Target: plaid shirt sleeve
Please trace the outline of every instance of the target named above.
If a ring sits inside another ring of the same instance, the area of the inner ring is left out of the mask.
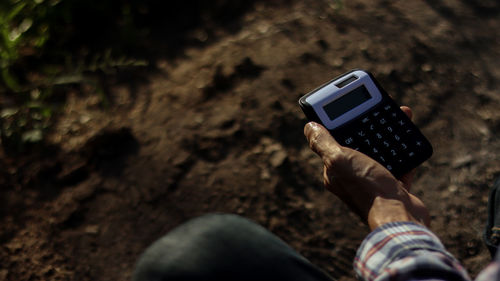
[[[357,274],[361,280],[440,280],[470,280],[470,278],[459,262],[449,253],[445,249],[439,239],[428,229],[418,224],[409,222],[397,222],[386,224],[376,229],[364,240],[357,253],[354,263],[354,267]]]

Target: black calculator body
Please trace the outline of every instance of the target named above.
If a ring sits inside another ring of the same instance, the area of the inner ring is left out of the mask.
[[[407,173],[429,158],[433,152],[431,144],[375,79],[371,73],[361,70],[353,70],[330,81],[300,98],[299,103],[308,119],[319,123],[326,127],[334,138],[341,144],[364,153],[384,166],[397,178]]]

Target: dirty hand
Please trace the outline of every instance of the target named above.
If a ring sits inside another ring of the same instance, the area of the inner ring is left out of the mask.
[[[311,122],[304,127],[304,133],[312,150],[322,158],[324,165],[324,182],[326,189],[335,194],[366,222],[372,230],[386,223],[402,221],[410,221],[429,226],[430,220],[428,211],[422,201],[409,192],[413,172],[404,176],[398,181],[387,169],[371,158],[355,150],[342,146],[329,134],[328,130],[319,124]],[[411,118],[411,110],[407,107],[400,108]]]

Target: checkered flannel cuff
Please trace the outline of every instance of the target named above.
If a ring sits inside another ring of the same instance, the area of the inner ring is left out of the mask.
[[[456,259],[447,252],[441,242],[432,232],[422,225],[410,222],[397,222],[386,224],[376,229],[364,240],[357,253],[354,263],[354,268],[359,277],[363,280],[379,280],[400,279],[393,277],[404,275],[411,278],[418,274],[422,274],[422,270],[434,268],[437,275],[442,274],[458,276],[461,278],[454,280],[468,280],[467,275]]]

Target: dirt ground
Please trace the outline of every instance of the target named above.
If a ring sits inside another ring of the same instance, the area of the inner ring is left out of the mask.
[[[500,171],[500,96],[498,92],[500,52],[500,4],[493,0],[388,1],[384,0],[318,1],[310,0],[252,4],[226,28],[198,26],[187,35],[200,44],[184,45],[177,57],[154,61],[155,73],[138,73],[123,81],[110,81],[110,107],[104,110],[98,106],[100,97],[68,93],[67,104],[46,145],[40,151],[16,157],[3,150],[0,156],[0,280],[129,280],[137,257],[152,242],[187,219],[209,212],[235,213],[255,220],[285,240],[302,254],[340,280],[355,280],[351,264],[357,247],[368,232],[368,228],[337,199],[322,188],[320,160],[308,148],[301,130],[306,121],[297,103],[300,96],[337,75],[354,68],[370,70],[399,103],[412,107],[415,121],[434,146],[434,156],[418,169],[413,191],[428,205],[433,218],[432,227],[451,253],[460,259],[473,277],[489,262],[489,255],[481,240],[489,186]]]

